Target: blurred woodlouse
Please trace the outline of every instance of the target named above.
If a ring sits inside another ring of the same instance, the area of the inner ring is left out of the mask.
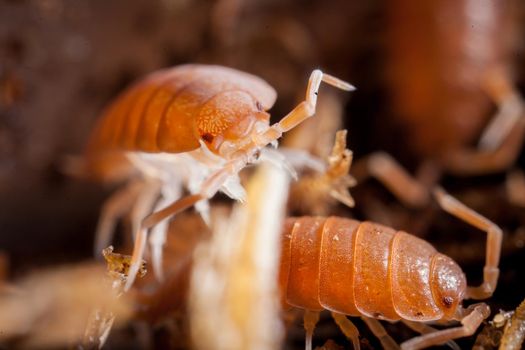
[[[483,283],[477,287],[467,287],[465,275],[457,264],[450,258],[437,252],[434,247],[425,241],[409,234],[379,224],[336,217],[314,217],[288,218],[284,225],[279,280],[284,305],[305,309],[305,328],[307,332],[307,349],[311,349],[311,337],[320,311],[324,309],[331,310],[335,320],[347,337],[351,339],[355,349],[359,349],[358,330],[344,315],[361,316],[381,342],[384,348],[394,349],[398,346],[386,333],[377,319],[396,321],[400,320],[411,328],[424,334],[400,344],[402,349],[418,349],[447,342],[456,338],[472,335],[491,311],[486,304],[480,303],[464,308],[460,305],[464,298],[483,299],[491,296],[497,285],[502,234],[500,228],[438,188],[434,191],[437,201],[444,210],[487,233],[487,247]],[[461,326],[443,330],[434,330],[421,322],[461,320]]]
[[[522,139],[525,127],[520,117],[524,111],[523,102],[512,81],[513,60],[516,49],[516,4],[513,0],[498,2],[487,0],[473,2],[469,1],[434,0],[423,2],[403,0],[387,7],[387,80],[392,97],[392,105],[395,116],[407,132],[407,143],[416,156],[434,159],[443,163],[448,171],[460,174],[479,173],[503,170],[515,160],[521,142],[507,144],[505,137]],[[479,154],[464,150],[483,132],[479,144]],[[486,128],[492,107],[491,103],[497,104],[498,112]],[[504,146],[504,151],[494,152],[500,145]]]
[[[513,19],[515,2],[435,0],[421,2],[409,0],[404,0],[389,5],[387,9],[387,43],[386,62],[387,82],[395,122],[403,128],[406,149],[419,158],[424,171],[421,180],[425,183],[437,183],[442,171],[458,176],[478,175],[505,171],[515,163],[521,149],[525,135],[524,103],[512,80],[514,42],[512,38],[517,23]],[[428,191],[408,178],[389,156],[382,153],[375,153],[361,161],[355,167],[358,183],[370,174],[382,182],[404,202],[412,206],[421,206],[429,200]],[[494,103],[497,108],[495,115],[488,121]],[[472,144],[478,136],[478,146]]]
[[[133,230],[136,234],[127,288],[132,285],[145,249],[147,230],[157,225],[151,235],[154,269],[159,275],[167,218],[195,204],[203,218],[207,217],[207,200],[220,190],[234,199],[244,199],[244,192],[237,175],[246,165],[257,161],[259,157],[283,164],[283,156],[264,147],[277,141],[282,134],[315,114],[318,90],[322,81],[346,91],[355,89],[349,84],[317,69],[311,73],[305,99],[279,122],[270,126],[268,111],[276,100],[276,91],[263,80],[250,74],[226,67],[189,64],[154,72],[125,91],[105,111],[91,136],[86,153],[86,162],[89,173],[103,179],[131,178],[133,173],[140,173],[138,184],[134,181],[108,201],[103,211],[98,230],[98,250],[107,244],[106,238],[114,225],[117,217],[133,204]],[[182,198],[182,189],[185,185],[192,194]],[[163,199],[154,204],[160,194]]]

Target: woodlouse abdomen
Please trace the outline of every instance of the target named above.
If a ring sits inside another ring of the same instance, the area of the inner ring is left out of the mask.
[[[335,312],[352,316],[362,316],[391,320],[431,321],[449,317],[453,314],[464,297],[466,286],[466,279],[458,265],[449,258],[437,252],[432,245],[410,234],[374,223],[335,217],[303,217],[288,219],[283,230],[283,242],[280,274],[279,279],[284,302],[289,305],[309,310],[318,310],[327,309]]]

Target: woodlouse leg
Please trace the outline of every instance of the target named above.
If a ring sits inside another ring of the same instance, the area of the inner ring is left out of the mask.
[[[360,350],[359,333],[357,328],[345,315],[333,312],[331,314],[334,320],[340,329],[348,339],[352,342],[354,350]]]
[[[425,348],[435,345],[443,344],[450,340],[473,335],[484,319],[486,319],[490,314],[490,308],[485,304],[481,303],[472,306],[472,311],[464,317],[462,318],[461,322],[462,326],[441,330],[416,337],[402,343],[400,348],[403,350],[413,350]]]
[[[164,277],[163,272],[162,260],[163,256],[163,247],[165,243],[168,230],[168,221],[164,221],[159,223],[159,224],[152,228],[150,235],[149,242],[151,249],[151,257],[153,268],[154,273],[158,281],[163,281]],[[156,205],[154,211],[156,211],[164,207],[168,204],[174,200],[170,197],[166,197],[163,193],[163,197]]]
[[[505,170],[515,162],[523,145],[525,136],[525,119],[519,119],[501,145],[495,151],[484,151],[465,149],[461,149],[447,154],[442,160],[442,164],[447,171],[453,174],[463,176],[492,173]]]
[[[492,151],[498,148],[522,116],[524,109],[523,102],[519,94],[512,83],[510,77],[501,69],[497,68],[488,70],[483,86],[488,94],[495,102],[498,106],[498,111],[483,132],[479,142],[479,149],[488,151]]]
[[[154,206],[160,194],[162,184],[156,180],[150,179],[146,179],[145,183],[134,203],[130,214],[131,220],[131,227],[133,234],[133,239],[136,240],[136,234],[141,224],[142,219],[147,215],[152,212]]]
[[[438,330],[424,323],[413,321],[406,320],[402,320],[400,321],[414,331],[419,333],[422,334],[427,334],[435,332],[439,331]],[[457,343],[452,340],[451,340],[446,343],[451,349],[456,350],[461,350]]]
[[[354,168],[353,174],[359,183],[363,182],[366,178],[370,176],[378,180],[404,204],[411,207],[420,207],[428,203],[430,198],[429,192],[425,186],[412,176],[394,159],[386,153],[382,152],[378,152],[370,155],[365,158],[358,161]]]
[[[148,229],[149,229],[172,216],[191,207],[201,200],[211,198],[227,180],[233,174],[237,174],[240,169],[248,162],[243,159],[237,159],[228,165],[212,174],[202,185],[200,193],[186,196],[177,200],[163,209],[150,214],[144,218],[139,226],[135,240],[134,249],[132,255],[128,277],[125,288],[126,292],[132,286],[140,267],[140,263],[144,254],[145,247]]]
[[[525,132],[525,122],[524,118],[525,104],[523,100],[512,84],[510,78],[500,69],[496,68],[488,71],[484,86],[487,92],[499,107],[499,111],[486,128],[480,140],[478,150],[458,150],[445,157],[444,163],[449,171],[461,175],[479,174],[502,171],[509,167],[517,158],[524,142]]]
[[[312,350],[312,339],[314,330],[316,325],[319,320],[320,314],[320,312],[316,311],[305,310],[304,313],[303,319],[305,331],[306,331],[306,335],[305,350]]]
[[[102,250],[111,244],[117,220],[125,214],[125,213],[130,211],[144,185],[143,181],[131,181],[105,201],[101,213],[97,226],[95,237],[94,254],[98,258],[102,258]]]
[[[305,100],[298,105],[277,123],[271,126],[269,130],[263,134],[256,137],[256,145],[261,146],[266,145],[281,137],[283,133],[288,131],[314,115],[316,110],[317,96],[321,81],[345,91],[352,91],[356,88],[350,84],[330,75],[326,74],[319,70],[314,70],[310,76],[306,92]]]
[[[502,232],[500,228],[489,220],[466,206],[440,188],[436,188],[433,193],[442,209],[451,214],[475,227],[487,232],[486,259],[485,266],[483,272],[483,282],[479,287],[467,287],[467,298],[478,299],[484,299],[490,297],[493,293],[497,284],[499,273],[499,263],[501,251],[502,239]]]
[[[378,320],[372,318],[366,317],[361,317],[362,319],[367,325],[374,335],[379,339],[383,349],[388,350],[394,350],[399,349],[399,345],[390,337],[382,325]]]

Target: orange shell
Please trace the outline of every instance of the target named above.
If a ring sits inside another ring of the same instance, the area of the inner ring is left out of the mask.
[[[226,67],[191,64],[179,66],[154,72],[124,91],[115,101],[107,107],[92,134],[88,146],[88,154],[101,153],[114,150],[129,151],[181,153],[199,148],[200,135],[197,123],[202,111],[205,126],[219,132],[225,131],[223,127],[225,117],[229,117],[240,109],[246,114],[251,111],[246,110],[247,99],[251,99],[253,113],[271,108],[276,98],[276,91],[263,80],[253,75]],[[222,108],[218,108],[217,101],[228,104]],[[236,120],[239,124],[243,120]]]
[[[425,322],[450,317],[462,300],[466,286],[464,274],[452,260],[437,252],[429,243],[409,234],[374,223],[336,217],[303,217],[287,219],[284,223],[279,281],[284,306],[293,306],[310,310],[320,310],[324,309],[352,316],[363,316],[392,320],[402,319],[421,322]]]
[[[121,179],[134,170],[124,156],[123,151],[157,152],[178,153],[194,150],[200,146],[199,138],[211,143],[210,138],[220,137],[217,139],[243,137],[242,131],[247,129],[256,118],[268,120],[269,116],[264,110],[271,109],[276,99],[276,92],[269,84],[256,76],[226,67],[191,64],[161,70],[150,74],[127,89],[112,103],[104,111],[89,139],[86,154],[87,171],[94,177],[109,180]]]

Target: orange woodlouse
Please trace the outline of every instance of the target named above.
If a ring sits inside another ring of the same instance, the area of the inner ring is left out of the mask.
[[[525,137],[525,103],[512,80],[516,27],[516,1],[504,1],[432,0],[426,1],[402,0],[388,5],[387,12],[386,82],[391,96],[391,105],[395,122],[402,127],[407,151],[418,157],[421,162],[419,182],[437,184],[443,172],[458,176],[480,175],[506,171],[514,164],[520,153]],[[430,197],[427,189],[410,179],[391,157],[383,153],[375,153],[357,162],[355,176],[360,183],[369,175],[375,177],[393,192],[404,203],[416,207],[425,204]],[[494,107],[498,108],[493,117],[489,118]],[[475,138],[480,139],[474,147]],[[509,181],[509,188],[515,184]],[[515,198],[509,194],[511,201]]]
[[[401,349],[418,349],[447,342],[453,339],[473,334],[491,311],[486,304],[480,303],[464,308],[460,305],[464,298],[483,299],[491,296],[497,285],[502,234],[500,228],[479,214],[468,208],[442,190],[438,188],[434,193],[439,204],[444,210],[478,228],[487,232],[487,249],[483,283],[477,287],[467,287],[465,275],[457,264],[450,258],[437,252],[434,247],[425,241],[407,233],[374,223],[335,217],[314,217],[288,218],[284,225],[279,280],[284,305],[305,309],[305,328],[307,332],[307,349],[311,349],[311,339],[319,311],[326,309],[332,311],[335,320],[347,337],[351,339],[355,349],[359,349],[358,330],[344,315],[361,316],[386,349],[394,349],[398,346],[386,333],[377,319],[394,321],[401,320],[413,329],[425,334],[402,343]],[[462,326],[441,330],[434,330],[420,322],[460,320]]]
[[[250,163],[256,162],[260,155],[282,164],[283,160],[279,155],[263,148],[279,139],[283,133],[315,114],[318,90],[322,81],[341,89],[349,91],[354,89],[352,85],[317,70],[311,73],[305,99],[279,122],[270,126],[268,111],[276,100],[276,91],[263,80],[250,74],[226,67],[191,64],[162,70],[151,74],[124,92],[104,112],[89,141],[86,153],[86,164],[91,174],[103,179],[125,178],[138,171],[141,184],[132,181],[123,191],[117,193],[104,208],[97,233],[98,249],[106,245],[106,238],[114,225],[116,218],[131,206],[132,199],[137,198],[133,210],[135,242],[127,288],[132,284],[145,249],[147,230],[160,223],[151,233],[151,241],[155,271],[160,271],[162,250],[165,238],[165,219],[195,204],[197,208],[206,219],[207,201],[220,190],[235,199],[243,199],[244,191],[239,181],[238,172]],[[181,198],[181,192],[184,184],[192,194]],[[160,194],[162,200],[154,204]]]
[[[511,76],[516,42],[516,1],[464,1],[433,0],[422,2],[410,0],[404,0],[388,5],[387,18],[387,60],[388,82],[392,96],[392,106],[396,117],[406,130],[409,149],[421,157],[434,158],[445,163],[449,171],[457,173],[488,172],[503,169],[517,156],[509,145],[504,153],[507,161],[491,161],[489,157],[479,164],[462,160],[468,156],[478,159],[463,150],[481,134],[495,102],[499,110],[492,123],[485,129],[479,143],[481,151],[494,151],[504,141],[505,135],[519,139],[525,128],[519,120],[524,109],[522,99],[513,84]]]

